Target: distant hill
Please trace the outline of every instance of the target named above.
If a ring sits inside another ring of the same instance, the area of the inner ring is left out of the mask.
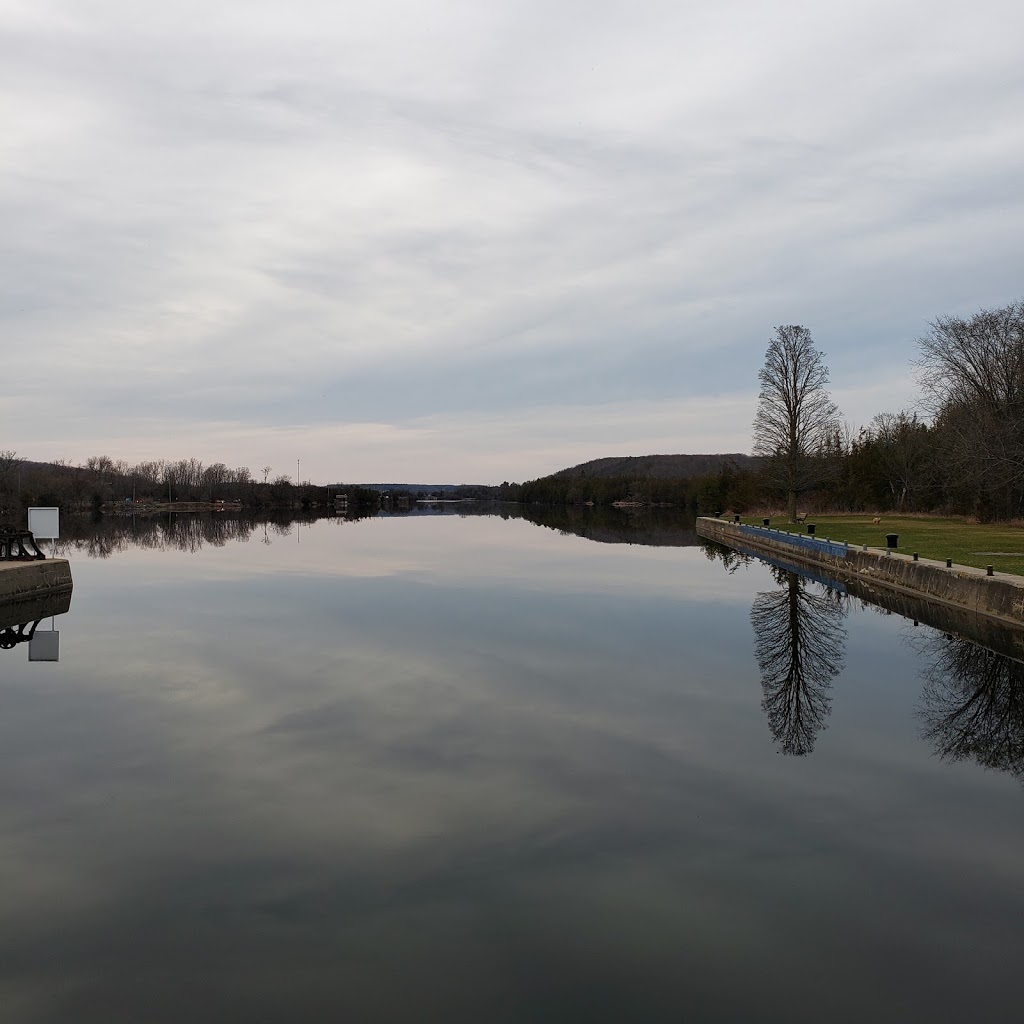
[[[731,461],[740,469],[754,470],[760,462],[756,457],[740,453],[723,454],[692,454],[629,456],[600,458],[550,474],[552,479],[582,477],[593,479],[605,479],[623,477],[666,479],[684,479],[718,473],[725,463]]]

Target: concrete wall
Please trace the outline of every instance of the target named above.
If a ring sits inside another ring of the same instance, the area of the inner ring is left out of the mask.
[[[888,589],[955,606],[980,615],[989,616],[1014,624],[1024,624],[1024,577],[998,572],[989,578],[984,570],[961,566],[946,568],[945,563],[926,559],[915,561],[909,556],[872,548],[865,550],[839,543],[813,540],[806,536],[700,517],[696,527],[699,536],[739,549],[790,560],[804,565],[822,567],[835,578]]]
[[[71,591],[73,584],[69,563],[66,559],[48,558],[44,560],[32,561],[0,561],[0,603],[6,603],[64,591]]]

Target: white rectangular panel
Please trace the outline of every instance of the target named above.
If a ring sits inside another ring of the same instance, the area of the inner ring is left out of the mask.
[[[59,507],[29,507],[28,512],[28,528],[37,539],[59,539]]]

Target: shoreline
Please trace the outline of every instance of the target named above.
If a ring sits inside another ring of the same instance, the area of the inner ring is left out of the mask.
[[[698,536],[753,555],[778,556],[804,565],[824,567],[841,582],[853,581],[872,587],[879,587],[956,608],[1018,626],[1024,625],[1024,577],[996,571],[991,576],[984,570],[958,564],[948,567],[945,563],[866,546],[855,546],[822,539],[813,539],[780,530],[733,523],[708,517],[697,517],[696,528]]]

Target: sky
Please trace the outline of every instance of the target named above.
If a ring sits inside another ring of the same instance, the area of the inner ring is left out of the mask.
[[[914,344],[938,315],[967,314],[1022,298],[1024,223],[1024,8],[1018,2],[865,2],[536,0],[203,0],[0,0],[0,446],[35,460],[199,458],[316,481],[486,483],[530,479],[595,457],[657,453],[749,452],[763,354],[776,324],[806,324],[830,369],[833,396],[851,427],[915,402]]]

